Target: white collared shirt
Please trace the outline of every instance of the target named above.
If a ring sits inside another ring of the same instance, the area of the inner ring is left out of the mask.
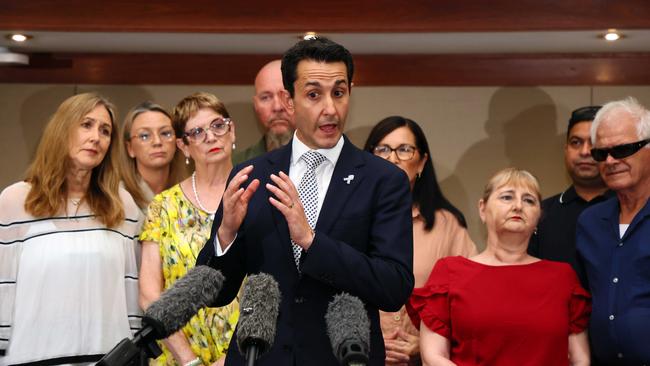
[[[344,141],[342,135],[335,146],[329,149],[317,149],[315,151],[325,156],[326,160],[317,167],[315,172],[318,188],[318,193],[317,220],[321,209],[333,174],[334,168],[337,162],[343,147]],[[295,132],[292,141],[292,153],[290,161],[289,176],[297,190],[303,176],[306,172],[308,167],[307,163],[300,157],[305,153],[312,150],[300,140]]]
[[[327,149],[320,149],[314,150],[326,157],[326,160],[317,167],[315,171],[318,187],[318,196],[317,221],[324,201],[325,196],[330,184],[334,169],[342,150],[344,143],[344,139],[342,135],[334,147]],[[307,163],[300,157],[305,153],[311,150],[308,146],[303,143],[298,137],[296,131],[292,140],[292,154],[290,159],[289,176],[297,190],[299,184],[308,167]],[[218,236],[215,235],[214,243],[216,256],[221,256],[225,254],[233,243],[231,242],[226,249],[222,251],[219,241]],[[274,172],[275,175],[280,172]]]

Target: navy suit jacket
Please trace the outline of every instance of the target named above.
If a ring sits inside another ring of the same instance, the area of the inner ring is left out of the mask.
[[[297,271],[293,256],[287,223],[283,215],[267,201],[271,194],[265,187],[271,173],[289,172],[292,143],[236,167],[229,178],[249,163],[255,166],[248,180],[259,179],[261,184],[251,199],[247,214],[234,242],[224,256],[215,257],[214,239],[222,217],[222,207],[218,210],[213,225],[211,238],[199,255],[198,264],[207,264],[222,271],[226,279],[216,305],[221,307],[234,299],[245,275],[263,272],[271,275],[278,281],[282,297],[273,347],[257,361],[257,365],[338,365],[326,332],[325,315],[328,304],[337,293],[346,292],[358,297],[364,302],[371,324],[370,365],[384,365],[385,351],[377,310],[396,311],[405,303],[413,288],[411,195],[407,178],[403,171],[385,160],[358,149],[345,138],[344,146],[334,170],[319,216],[312,245],[301,257],[301,274]],[[233,337],[226,361],[226,365],[243,365],[244,361]],[[343,179],[351,175],[355,177],[348,183]]]

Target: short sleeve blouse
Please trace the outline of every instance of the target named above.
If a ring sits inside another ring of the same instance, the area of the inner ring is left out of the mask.
[[[589,294],[581,287],[574,271],[568,264],[543,260],[531,264],[521,265],[491,266],[478,263],[462,257],[448,257],[438,261],[424,287],[415,289],[407,305],[407,309],[414,324],[419,327],[421,322],[433,331],[449,339],[451,343],[451,360],[459,365],[568,365],[568,334],[581,332],[586,328],[591,310]]]

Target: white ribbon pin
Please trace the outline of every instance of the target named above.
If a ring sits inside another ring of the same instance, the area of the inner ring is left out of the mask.
[[[354,175],[350,174],[349,176],[348,174],[348,177],[342,179],[347,183],[345,184],[348,184],[349,185],[354,178]]]

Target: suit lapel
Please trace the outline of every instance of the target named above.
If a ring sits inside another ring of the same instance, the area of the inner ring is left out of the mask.
[[[281,171],[287,174],[289,174],[290,161],[292,149],[291,147],[292,143],[291,142],[278,149],[276,154],[268,154],[269,170],[266,177],[264,177],[264,181],[273,184],[270,178],[270,174],[277,174]],[[272,212],[275,225],[279,233],[282,243],[290,243],[290,237],[286,220],[283,214],[268,202],[268,198],[273,196],[271,192],[265,189],[267,204]],[[293,255],[291,251],[291,247],[290,244],[287,248],[287,252],[293,261]]]
[[[345,205],[364,177],[362,168],[365,163],[363,156],[357,148],[344,136],[344,145],[335,167],[333,173],[322,207],[320,211],[316,229],[325,232],[329,232],[336,220],[340,215]]]

